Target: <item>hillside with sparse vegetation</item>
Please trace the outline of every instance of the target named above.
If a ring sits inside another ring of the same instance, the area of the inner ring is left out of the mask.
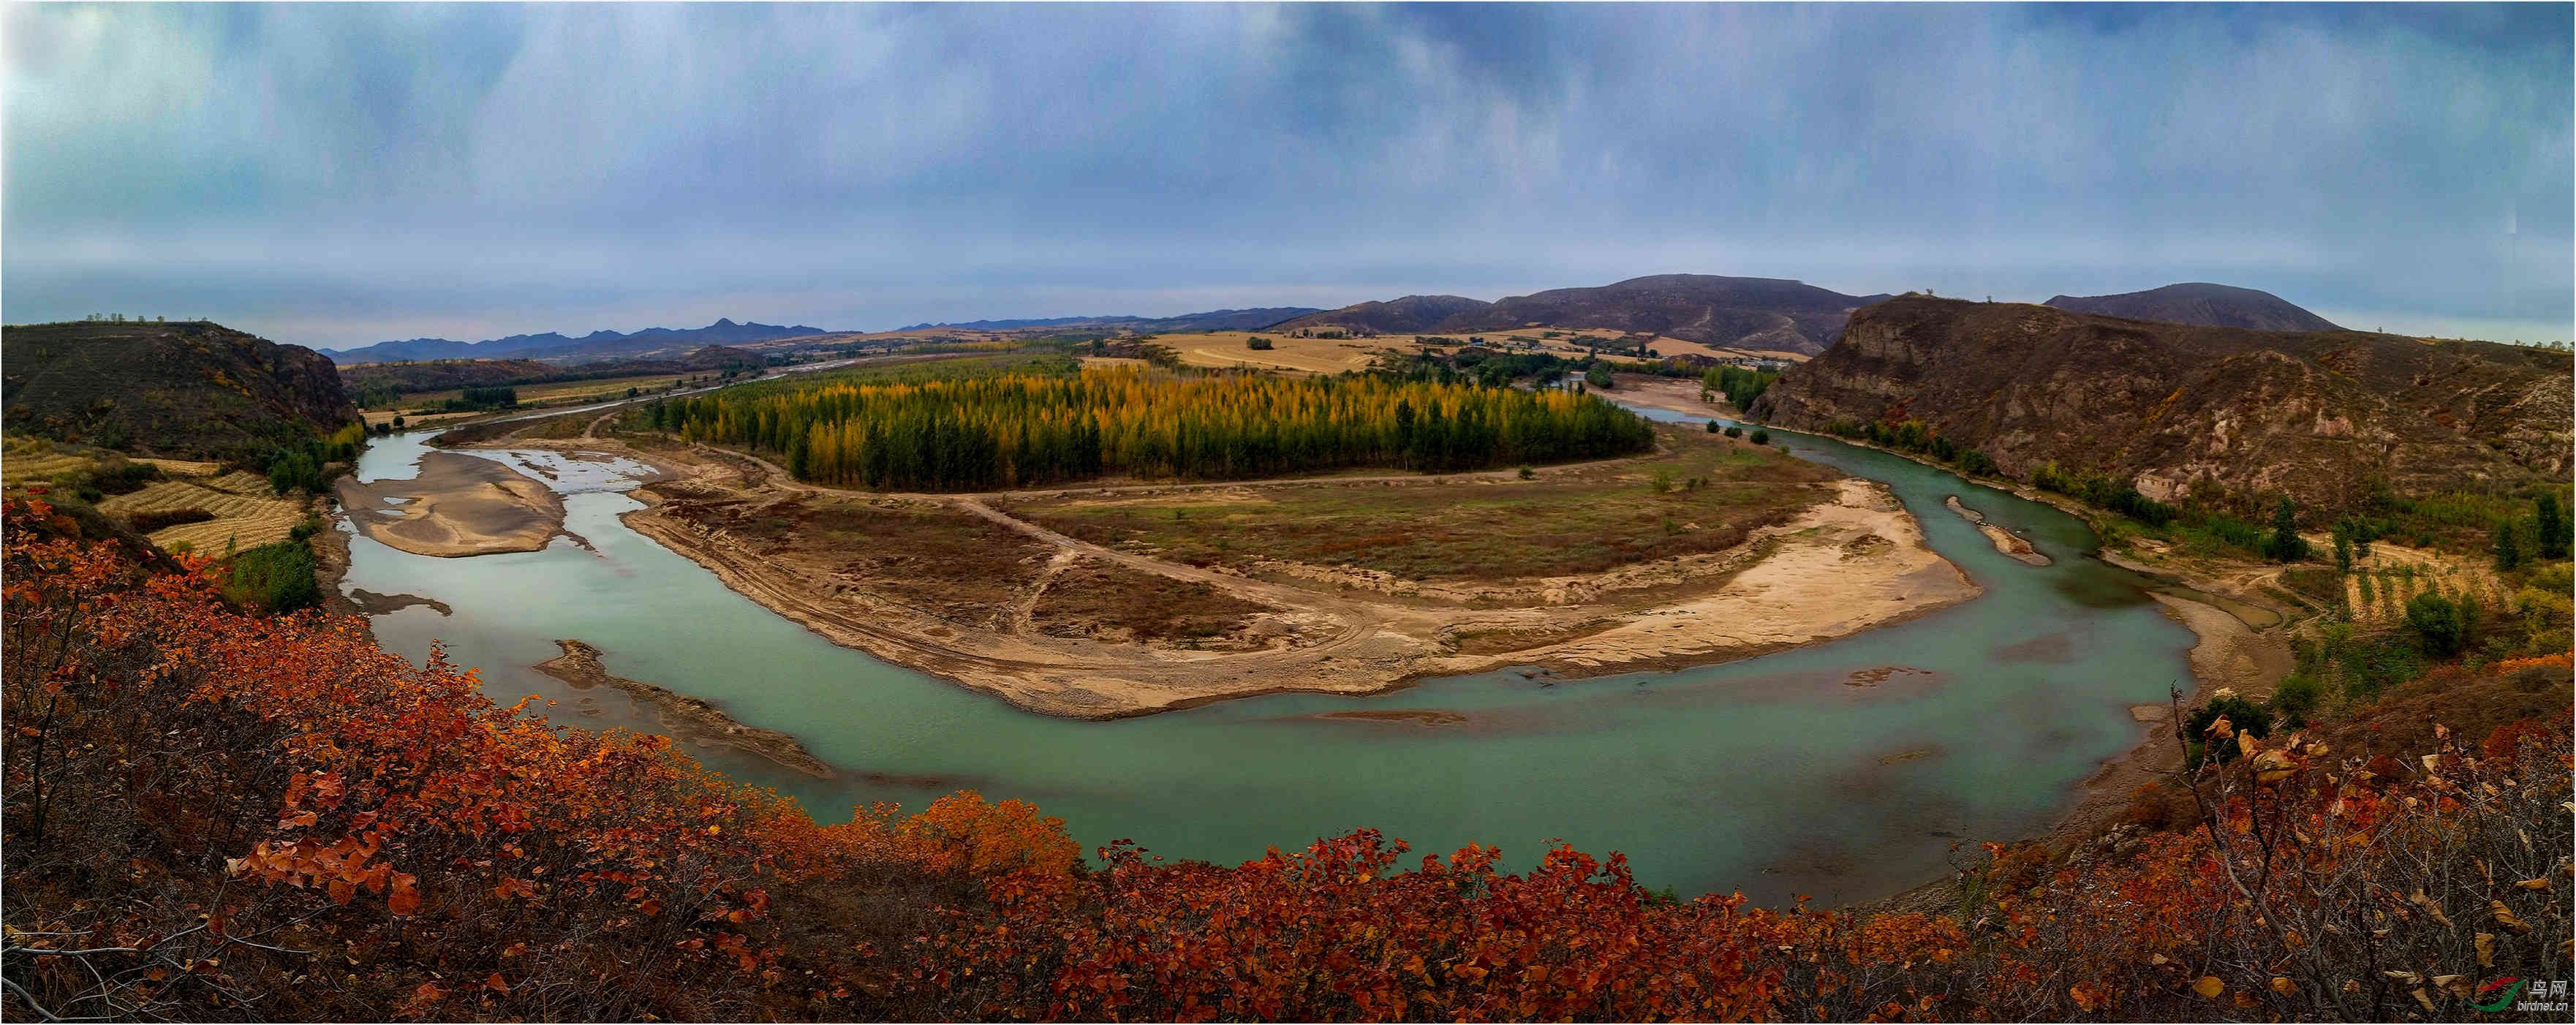
[[[10,326],[0,330],[0,383],[5,383],[5,424],[12,432],[146,455],[196,459],[249,460],[310,437],[329,435],[361,417],[331,362],[309,348],[280,344],[207,322],[92,321]]]

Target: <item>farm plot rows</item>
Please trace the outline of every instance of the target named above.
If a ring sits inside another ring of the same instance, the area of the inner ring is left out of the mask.
[[[102,512],[122,516],[140,512],[159,512],[195,508],[214,514],[214,520],[172,526],[148,535],[155,544],[167,549],[184,544],[201,553],[220,553],[229,541],[235,549],[245,549],[284,540],[307,513],[303,503],[272,497],[265,480],[252,474],[238,472],[208,483],[234,490],[220,490],[193,482],[162,481],[130,494],[111,497],[98,505]]]
[[[6,458],[4,467],[0,467],[0,478],[8,485],[16,485],[25,482],[43,482],[56,475],[80,470],[90,464],[91,460],[80,456],[51,454],[20,455],[13,453]]]

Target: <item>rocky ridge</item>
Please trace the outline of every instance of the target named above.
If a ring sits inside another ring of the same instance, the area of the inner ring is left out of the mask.
[[[2235,494],[2282,493],[2317,509],[2352,507],[2382,485],[2408,495],[2569,479],[2572,363],[2568,354],[2488,342],[2440,341],[2350,331],[2276,332],[2137,321],[2035,305],[1985,303],[1907,295],[1854,313],[1839,344],[1788,372],[1756,402],[1752,415],[1782,426],[1815,431],[1835,422],[1924,420],[1957,445],[1985,452],[2010,476],[2026,479],[2041,464],[2117,474],[2150,498],[2176,502],[2197,488]]]

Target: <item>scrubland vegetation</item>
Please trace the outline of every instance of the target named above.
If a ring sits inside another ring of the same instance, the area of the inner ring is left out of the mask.
[[[1722,394],[1738,410],[1748,409],[1778,377],[1778,373],[1743,367],[1728,366],[1705,371],[1702,377],[1703,396]]]
[[[1976,449],[1956,446],[1928,424],[1918,420],[1861,423],[1847,420],[1834,420],[1822,426],[1823,433],[1843,438],[1862,441],[1903,452],[1926,456],[1951,466],[1965,477],[1992,477],[1998,475],[1998,469],[1991,458]]]
[[[1734,548],[1759,527],[1784,521],[1819,498],[1801,485],[1831,480],[1832,472],[1772,450],[1676,431],[1664,435],[1670,451],[1620,464],[1571,470],[1507,486],[1387,487],[1327,483],[1241,495],[1214,493],[1099,499],[1076,494],[1013,504],[1012,512],[1083,540],[1150,551],[1185,564],[1250,568],[1262,558],[1324,566],[1349,565],[1414,580],[1494,580],[1601,572],[1617,566]]]
[[[1989,846],[1965,877],[1957,906],[1937,913],[1854,914],[1656,895],[1619,860],[1559,849],[1514,874],[1487,847],[1413,860],[1402,845],[1365,830],[1235,866],[1160,862],[1124,843],[1090,861],[1035,807],[959,794],[914,815],[877,807],[827,827],[791,802],[708,773],[659,738],[561,727],[482,697],[475,678],[438,658],[414,667],[374,647],[357,620],[235,611],[202,561],[155,572],[39,502],[8,503],[5,674],[5,1008],[12,1017],[344,1019],[849,1019],[2002,1018],[2027,1019],[2467,1017],[2510,979],[2565,977],[2570,930],[2570,764],[2564,712],[2382,754],[2362,726],[2422,722],[2419,709],[2358,709],[2338,728],[2251,730],[2212,716],[2196,740],[2232,752],[2173,782],[2163,827],[2055,859],[2033,846]],[[2566,658],[2450,671],[2449,693],[2515,688],[2529,674],[2564,695]]]
[[[297,489],[319,495],[328,489],[332,480],[354,463],[366,437],[364,424],[352,424],[325,438],[307,438],[296,444],[278,447],[266,460],[265,464],[271,487],[281,495]]]

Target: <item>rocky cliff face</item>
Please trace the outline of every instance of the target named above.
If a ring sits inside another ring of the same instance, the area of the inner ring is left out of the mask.
[[[2484,342],[2428,343],[2405,337],[2344,331],[2280,332],[2142,322],[2031,305],[1978,303],[1908,296],[1854,312],[1838,345],[1784,375],[1757,403],[1753,415],[1786,427],[1817,430],[1834,421],[1923,420],[1960,446],[1980,449],[2016,478],[2049,461],[2069,470],[2098,469],[2125,477],[2148,497],[2177,502],[2197,488],[2237,493],[2282,492],[2313,509],[2351,506],[2381,483],[2408,495],[2570,478],[2571,360],[2566,354]]]
[[[152,455],[225,458],[254,457],[272,446],[337,429],[360,418],[332,362],[309,348],[276,343],[209,323],[76,322],[7,327],[0,335],[0,394],[9,430]]]

